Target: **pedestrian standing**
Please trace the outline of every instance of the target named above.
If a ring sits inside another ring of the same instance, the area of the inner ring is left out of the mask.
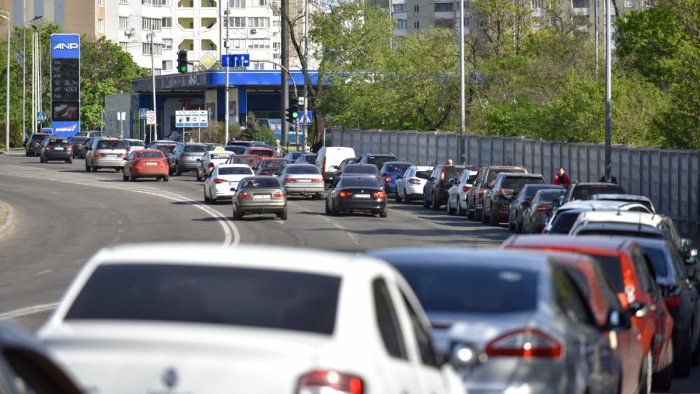
[[[447,164],[448,165],[453,165],[453,161],[452,159],[448,159]]]
[[[559,172],[554,178],[554,184],[562,186],[566,188],[568,188],[570,184],[570,181],[563,167],[560,167]]]

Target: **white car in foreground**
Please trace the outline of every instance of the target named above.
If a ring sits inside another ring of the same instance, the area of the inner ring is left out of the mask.
[[[235,193],[241,179],[246,177],[255,175],[251,167],[246,164],[222,164],[214,167],[210,175],[205,179],[203,188],[204,188],[204,202],[214,203],[220,199],[231,199]]]
[[[226,248],[216,244],[176,244],[172,243],[117,246],[103,249],[89,260],[74,280],[52,316],[38,332],[38,337],[87,392],[104,394],[115,393],[234,393],[245,394],[311,393],[418,394],[464,393],[462,383],[450,365],[441,360],[432,343],[429,321],[411,288],[394,268],[383,262],[369,257],[304,249],[282,248],[267,245]]]
[[[413,200],[422,199],[423,193],[423,188],[433,169],[433,166],[414,166],[416,165],[410,167],[402,174],[396,177],[396,198],[397,202],[403,200],[404,203],[409,204]]]

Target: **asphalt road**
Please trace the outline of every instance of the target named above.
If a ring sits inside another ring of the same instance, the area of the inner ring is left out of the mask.
[[[227,203],[211,205],[203,203],[202,183],[196,181],[194,173],[187,173],[180,177],[171,177],[169,183],[146,180],[123,182],[121,174],[110,171],[84,172],[84,161],[76,159],[72,165],[56,162],[41,164],[38,159],[15,155],[0,155],[0,199],[10,204],[15,212],[12,229],[0,238],[0,318],[9,318],[34,332],[43,323],[82,264],[100,248],[123,243],[157,242],[211,242],[230,245],[241,243],[295,246],[355,252],[388,247],[421,246],[496,247],[511,234],[505,225],[492,227],[436,211],[424,209],[417,203],[408,205],[391,202],[388,218],[379,218],[368,215],[330,217],[325,214],[323,201],[291,198],[288,204],[289,216],[287,221],[276,220],[273,215],[247,217],[241,221],[231,221],[231,204]],[[689,379],[675,379],[671,393],[700,393],[700,369],[694,368]]]

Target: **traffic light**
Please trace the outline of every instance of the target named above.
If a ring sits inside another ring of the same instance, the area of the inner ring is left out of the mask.
[[[187,71],[188,65],[187,54],[187,50],[182,49],[178,52],[177,69],[179,73],[186,73]]]
[[[297,120],[299,116],[299,112],[298,107],[297,105],[292,105],[290,108],[286,109],[286,118],[287,122],[292,123],[294,123],[296,119]]]

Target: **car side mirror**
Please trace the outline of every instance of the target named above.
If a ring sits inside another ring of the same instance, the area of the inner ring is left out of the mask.
[[[629,304],[628,309],[630,313],[637,317],[645,317],[648,313],[648,308],[645,303],[639,302],[633,302]]]
[[[607,329],[613,331],[620,331],[629,329],[631,326],[631,321],[629,313],[622,311],[616,310],[612,310],[609,314],[607,324]]]
[[[478,358],[478,354],[476,350],[468,345],[463,343],[458,342],[452,344],[449,356],[449,362],[455,369],[459,369],[467,367],[473,365],[477,362]]]
[[[455,184],[455,180],[456,179],[452,178],[450,179],[449,179],[448,183],[450,184],[448,185],[453,185]]]
[[[685,264],[688,265],[692,265],[696,264],[697,260],[696,259],[697,253],[697,249],[694,249],[690,250],[689,256],[685,258]]]

